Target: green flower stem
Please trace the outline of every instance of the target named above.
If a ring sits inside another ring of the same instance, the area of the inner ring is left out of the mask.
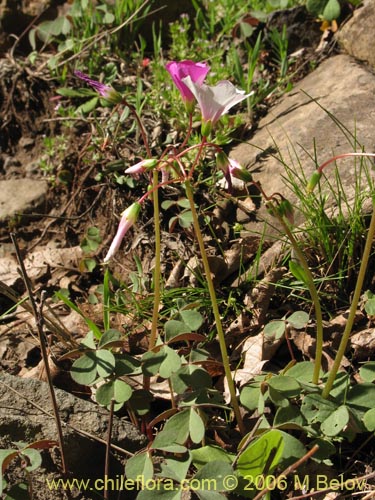
[[[342,338],[335,359],[332,369],[330,370],[328,378],[322,393],[322,398],[328,398],[345,352],[354,321],[361,292],[369,259],[370,254],[375,233],[375,200],[373,197],[373,207],[371,219],[364,250],[362,257],[360,268],[353,297],[351,304],[348,318]]]
[[[245,430],[236,395],[236,391],[230,368],[229,359],[219,310],[215,290],[212,279],[208,260],[202,235],[199,224],[197,211],[195,207],[192,186],[190,180],[186,180],[185,183],[186,194],[189,201],[193,219],[193,225],[200,251],[209,292],[214,316],[224,369],[225,374],[227,381],[231,399],[231,403],[237,422],[240,431],[243,436]]]
[[[153,206],[154,210],[155,244],[155,256],[154,279],[154,295],[153,308],[151,332],[149,342],[149,349],[152,350],[156,343],[158,331],[157,328],[158,324],[160,300],[160,291],[161,269],[161,245],[160,222],[160,215],[158,191],[158,170],[153,170]]]
[[[268,203],[272,210],[272,212],[278,219],[282,225],[297,255],[299,263],[302,267],[304,271],[306,280],[310,295],[314,305],[316,322],[316,339],[315,362],[312,382],[317,385],[319,381],[319,377],[321,366],[321,362],[323,346],[323,321],[319,297],[314,282],[313,277],[305,257],[287,223],[278,213],[277,208],[274,208],[272,203]]]

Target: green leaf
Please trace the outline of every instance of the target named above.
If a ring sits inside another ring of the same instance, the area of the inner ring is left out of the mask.
[[[193,221],[193,215],[191,211],[185,211],[180,214],[178,218],[179,223],[182,228],[189,228],[191,225]]]
[[[35,470],[41,466],[42,462],[42,457],[40,451],[36,449],[32,448],[26,448],[22,450],[21,454],[26,457],[29,461],[29,465],[25,467],[27,471],[31,472],[31,471]]]
[[[289,404],[288,406],[284,407],[279,407],[275,415],[273,423],[274,426],[278,426],[282,425],[285,430],[285,424],[292,424],[289,428],[293,428],[293,423],[296,427],[294,428],[300,428],[304,426],[306,422],[298,407],[294,405]]]
[[[142,357],[142,369],[143,373],[147,376],[153,376],[157,374],[159,370],[160,366],[166,357],[167,355],[164,350],[161,349],[159,352],[147,351]]]
[[[190,409],[186,409],[172,416],[166,423],[162,431],[158,433],[152,445],[152,448],[170,451],[170,444],[184,445],[188,438],[190,431]],[[165,449],[167,445],[168,450]]]
[[[86,258],[82,260],[85,267],[88,272],[91,272],[96,268],[97,264],[96,260],[93,258]]]
[[[79,114],[81,113],[85,114],[90,112],[96,108],[98,104],[99,100],[99,98],[97,97],[93,97],[93,98],[87,101],[81,105],[76,109],[76,114],[80,115]]]
[[[244,386],[241,391],[240,397],[240,401],[243,406],[249,410],[253,411],[258,408],[259,398],[261,394],[260,383],[255,381],[254,383]]]
[[[287,322],[293,326],[294,328],[299,329],[305,328],[309,320],[309,316],[306,312],[302,311],[296,311],[287,318]]]
[[[189,200],[185,198],[182,198],[177,201],[178,206],[180,206],[182,208],[188,209],[190,208],[190,204]]]
[[[152,394],[148,391],[144,389],[141,389],[134,391],[131,398],[130,403],[131,408],[137,412],[141,417],[149,412],[151,402],[153,398]]]
[[[225,482],[225,478],[228,476],[233,475],[233,470],[230,464],[226,461],[215,460],[206,464],[201,468],[198,471],[193,478],[200,481],[203,486],[200,490],[201,491],[205,489],[204,487],[206,484],[209,491],[211,483],[204,480],[208,480],[212,479],[215,480],[215,491],[218,492],[222,491],[226,491]]]
[[[23,482],[21,482],[12,486],[6,495],[5,500],[30,500],[29,489],[28,484]],[[0,488],[0,495],[1,493],[1,486]]]
[[[283,435],[281,431],[273,429],[264,433],[257,439],[250,444],[241,454],[237,463],[237,470],[241,476],[245,478],[251,477],[255,478],[265,472],[266,465],[268,468],[267,473],[272,473],[278,464],[283,452],[284,444]]]
[[[267,324],[264,328],[264,334],[265,336],[276,340],[281,338],[283,335],[285,331],[285,321],[281,320],[275,320]]]
[[[163,350],[166,356],[160,365],[159,370],[159,375],[164,378],[169,378],[172,374],[172,373],[176,372],[180,369],[181,365],[181,359],[177,352],[168,346],[163,346],[162,350]]]
[[[371,383],[375,381],[375,361],[371,361],[366,363],[359,369],[360,378],[361,377],[364,382],[368,382]]]
[[[322,14],[327,2],[327,0],[307,0],[306,6],[307,10],[317,17]]]
[[[200,415],[196,412],[194,408],[190,408],[190,417],[189,428],[190,436],[192,441],[197,444],[201,442],[205,434],[205,426],[203,421]]]
[[[363,417],[363,421],[365,426],[368,431],[373,432],[375,431],[375,408],[372,408],[365,413]]]
[[[90,385],[96,380],[97,376],[97,361],[96,357],[95,352],[88,352],[76,360],[73,364],[71,368],[71,376],[76,383],[83,385]]]
[[[121,380],[117,379],[114,383],[114,397],[115,401],[119,403],[123,403],[129,400],[133,392],[131,387],[125,382]]]
[[[226,451],[218,446],[214,445],[208,445],[203,447],[196,449],[191,450],[192,458],[194,466],[198,469],[202,468],[206,464],[213,461],[217,461],[226,462],[230,464],[234,461],[235,455]]]
[[[314,370],[314,363],[309,361],[302,361],[304,362],[299,362],[287,370],[286,374],[289,376],[294,378],[299,381],[304,382],[312,382]]]
[[[101,348],[108,344],[112,342],[117,341],[121,339],[121,334],[118,330],[114,329],[108,329],[108,330],[104,332],[97,346]]]
[[[367,300],[364,307],[366,312],[369,316],[375,316],[375,297],[371,297],[371,298]]]
[[[366,411],[375,407],[375,385],[366,383],[362,383],[354,386],[349,389],[347,397],[347,403],[349,407],[352,407],[360,411]]]
[[[101,385],[100,385],[96,391],[95,396],[96,400],[100,405],[104,406],[108,406],[114,398],[114,381],[110,381],[106,383]]]
[[[153,474],[154,470],[153,468],[153,464],[148,452],[147,451],[138,454],[134,456],[127,460],[125,468],[125,474],[127,478],[136,481],[139,476],[143,478],[145,482],[153,478]]]
[[[313,424],[319,422],[323,422],[337,409],[338,405],[332,402],[325,399],[319,394],[309,394],[304,397],[301,407],[301,412],[306,419],[309,424]]]
[[[97,362],[97,369],[98,375],[104,378],[110,376],[113,372],[115,368],[116,361],[114,355],[109,351],[104,349],[100,349],[96,351],[95,355]]]
[[[190,331],[194,331],[198,330],[201,326],[203,322],[203,318],[201,314],[196,310],[192,309],[193,310],[180,310],[179,314],[182,320],[190,329]]]
[[[137,500],[159,500],[157,499],[164,500],[181,500],[181,496],[182,492],[178,489],[177,490],[173,484],[161,484],[160,488],[145,489],[140,492],[137,496]]]
[[[286,397],[289,398],[297,397],[301,391],[301,387],[295,378],[285,375],[278,375],[271,377],[268,381],[268,385],[282,394]]]
[[[190,327],[184,322],[175,320],[170,320],[165,323],[164,329],[165,331],[165,337],[167,342],[169,341],[176,336],[181,334],[184,333],[189,333],[192,331]]]
[[[2,494],[3,484],[3,475],[2,471],[6,469],[11,461],[18,456],[18,450],[10,449],[0,449],[0,495]]]
[[[142,372],[141,365],[141,361],[134,357],[128,354],[124,353],[120,354],[116,353],[114,354],[116,363],[115,368],[115,373],[118,378],[125,375],[134,374],[141,374]]]
[[[341,12],[341,8],[339,3],[338,0],[328,0],[328,2],[325,7],[322,15],[323,19],[328,20],[326,21],[331,21],[335,20],[339,18]]]
[[[157,476],[174,479],[172,480],[179,482],[186,478],[190,465],[192,460],[190,451],[189,451],[180,457],[176,456],[168,458],[161,464],[161,471]]]
[[[300,281],[305,284],[307,283],[307,278],[305,272],[303,268],[297,261],[291,260],[289,262],[289,269],[290,271],[297,280]]]
[[[329,456],[331,456],[336,453],[336,448],[332,443],[332,442],[326,439],[320,438],[318,438],[314,440],[309,444],[309,448],[313,448],[312,447],[317,444],[319,447],[318,451],[314,454],[314,460],[322,461],[327,460]]]
[[[348,408],[344,405],[342,405],[333,412],[322,422],[321,426],[321,430],[326,436],[331,437],[337,436],[341,431],[345,428],[349,421],[349,413]]]
[[[209,389],[212,385],[212,379],[207,371],[203,368],[199,366],[191,364],[188,364],[183,366],[176,372],[171,375],[171,380],[174,391],[178,394],[182,394],[190,387],[193,391],[203,387],[208,387]]]
[[[306,451],[305,447],[299,440],[287,433],[280,430],[282,436],[284,445],[283,449],[278,465],[282,470],[299,459],[305,455]]]
[[[175,205],[175,202],[171,200],[166,200],[161,203],[161,208],[165,210],[169,209],[171,206]]]

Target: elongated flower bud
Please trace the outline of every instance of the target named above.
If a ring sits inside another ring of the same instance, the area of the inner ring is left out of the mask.
[[[310,193],[311,193],[319,182],[321,178],[322,174],[319,170],[316,170],[312,175],[306,187],[307,192]]]
[[[105,258],[104,257],[104,262],[108,262],[112,258],[119,248],[123,239],[129,228],[133,226],[137,220],[141,209],[141,204],[138,202],[136,202],[131,205],[122,213],[122,217],[120,221],[118,229],[107,254]]]

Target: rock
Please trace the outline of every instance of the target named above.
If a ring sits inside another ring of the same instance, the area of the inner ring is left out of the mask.
[[[348,132],[340,129],[324,109],[331,113],[335,120],[339,120],[350,133],[355,134],[357,142],[354,148],[361,152],[361,144],[369,154],[374,151],[373,127],[375,116],[375,102],[374,98],[375,76],[347,55],[337,55],[325,61],[314,71],[301,81],[288,93],[284,94],[280,100],[260,122],[259,127],[250,141],[233,148],[230,155],[252,171],[254,180],[260,182],[266,194],[281,193],[293,202],[298,200],[284,180],[286,172],[280,158],[294,170],[308,179],[317,166],[314,157],[319,165],[329,159],[335,154],[353,152],[354,137],[348,137]],[[354,196],[355,182],[355,160],[352,158],[338,161],[343,186],[349,199]],[[266,210],[260,210],[261,217],[269,218]],[[296,213],[296,222],[301,223],[301,216]],[[302,181],[301,188],[305,189]]]
[[[30,212],[31,210],[41,206],[45,201],[48,190],[48,186],[47,182],[42,180],[20,179],[14,179],[12,180],[0,180],[0,221],[4,221],[16,216],[19,214]]]
[[[338,32],[336,37],[340,45],[347,53],[360,60],[368,63],[375,69],[375,39],[374,34],[375,12],[375,0],[367,0],[362,8],[356,9],[353,16]]]
[[[37,440],[46,439],[57,440],[56,424],[53,417],[47,384],[37,380],[20,378],[3,373],[0,376],[0,436],[9,437],[11,441],[23,441],[29,443]],[[105,446],[101,443],[75,431],[72,427],[105,440],[108,423],[108,411],[91,402],[82,400],[60,389],[55,389],[60,414],[63,425],[63,433],[67,465],[70,471],[77,471],[83,476],[92,473],[92,467],[104,464],[104,458]],[[113,424],[112,443],[130,452],[134,452],[144,447],[147,441],[132,424],[123,418],[119,418],[115,416]]]

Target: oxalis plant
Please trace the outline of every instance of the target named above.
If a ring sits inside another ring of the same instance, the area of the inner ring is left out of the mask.
[[[329,458],[343,440],[353,440],[357,434],[375,431],[374,387],[375,368],[373,363],[364,364],[359,373],[364,383],[353,385],[348,374],[338,372],[351,330],[361,291],[375,229],[375,217],[373,213],[347,324],[333,367],[328,375],[322,372],[323,321],[319,297],[309,265],[293,232],[291,204],[280,194],[268,196],[259,188],[271,213],[279,219],[294,249],[296,258],[290,262],[291,273],[306,285],[314,305],[316,332],[315,362],[292,362],[279,373],[260,374],[246,384],[238,397],[230,366],[221,317],[194,198],[195,181],[207,152],[214,152],[217,168],[222,171],[230,191],[234,177],[248,183],[253,182],[250,173],[234,160],[228,157],[215,141],[215,127],[221,116],[250,95],[236,88],[228,81],[221,81],[211,87],[204,82],[210,68],[206,63],[171,61],[166,67],[184,102],[187,114],[186,136],[182,143],[167,147],[159,158],[153,157],[140,116],[121,94],[110,86],[100,83],[77,71],[75,75],[95,88],[108,105],[125,106],[133,113],[142,135],[145,149],[145,158],[125,170],[125,174],[149,178],[149,187],[143,195],[123,212],[117,232],[104,259],[107,266],[118,250],[125,235],[136,222],[145,203],[153,203],[155,240],[155,265],[153,279],[153,307],[148,351],[140,358],[124,353],[121,333],[110,327],[109,308],[111,274],[106,269],[103,290],[104,313],[103,317],[104,331],[85,316],[89,332],[78,350],[68,355],[77,357],[71,371],[74,381],[94,388],[96,401],[113,412],[126,405],[131,421],[142,426],[150,441],[148,447],[128,460],[124,471],[128,488],[141,490],[136,498],[143,499],[158,497],[180,499],[184,490],[189,490],[203,500],[215,500],[226,497],[229,492],[244,498],[271,498],[271,491],[277,488],[284,492],[298,487],[290,475],[311,457],[318,462],[331,463]],[[161,250],[159,192],[165,186],[178,184],[184,188],[193,227],[207,284],[230,400],[229,406],[213,386],[211,377],[205,367],[211,356],[201,345],[206,338],[198,332],[204,320],[197,306],[180,300],[170,319],[161,325],[159,314],[161,298]],[[228,415],[228,409],[232,413],[242,438],[235,455],[207,440],[207,429],[219,414]],[[150,421],[146,417],[152,397],[151,379],[154,375],[166,380],[170,391],[171,407]],[[354,153],[330,159],[316,171],[307,185],[306,196],[312,196],[325,168],[334,161]],[[196,103],[201,113],[201,133],[199,143],[191,145],[189,141],[193,130],[193,119]],[[287,323],[302,329],[308,321],[307,315],[299,314],[281,321],[281,336]],[[247,434],[239,403],[257,417],[256,424]],[[316,486],[308,481],[299,482],[300,489]],[[76,305],[60,294],[67,304],[81,314]],[[350,484],[343,481],[341,486],[344,490]]]

